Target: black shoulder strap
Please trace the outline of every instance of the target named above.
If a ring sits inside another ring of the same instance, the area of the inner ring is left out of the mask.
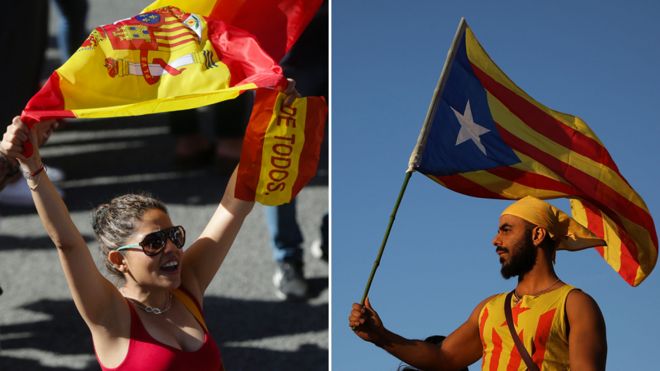
[[[511,303],[511,298],[514,292],[515,291],[511,291],[505,298],[504,308],[506,320],[508,327],[516,347],[518,351],[526,365],[529,371],[539,371],[538,367],[533,361],[530,355],[522,343],[516,332],[514,325],[512,316]]]

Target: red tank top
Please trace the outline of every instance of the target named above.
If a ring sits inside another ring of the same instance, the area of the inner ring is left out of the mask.
[[[204,342],[199,350],[192,352],[183,351],[162,343],[151,337],[143,325],[133,305],[129,304],[131,323],[129,345],[127,355],[117,368],[109,368],[102,365],[97,354],[97,359],[103,371],[130,371],[134,370],[161,371],[196,370],[223,371],[220,351],[209,332],[205,330]],[[199,305],[187,292],[186,294],[201,312]],[[201,324],[204,330],[206,324]]]

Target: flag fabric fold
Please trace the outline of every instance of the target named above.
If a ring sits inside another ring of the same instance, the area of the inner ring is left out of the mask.
[[[307,182],[315,176],[319,160],[321,144],[324,136],[324,129],[327,112],[327,107],[322,97],[297,98],[291,105],[284,105],[285,95],[279,92],[259,88],[256,94],[253,112],[244,137],[235,193],[236,198],[248,201],[256,201],[265,205],[280,205],[291,201]]]
[[[175,7],[163,7],[106,25],[95,28],[83,44],[70,59],[53,73],[46,84],[28,103],[21,117],[30,124],[44,119],[68,117],[89,118],[129,116],[193,108],[234,98],[244,91],[264,87],[273,87],[283,82],[282,69],[260,46],[250,33],[218,20],[208,19],[196,14],[183,11]]]
[[[211,19],[220,20],[251,33],[267,53],[276,61],[280,61],[296,42],[319,8],[324,0],[194,0],[156,0],[142,11],[149,11],[166,6],[174,6],[192,13],[198,14]]]
[[[573,217],[607,242],[607,246],[597,247],[597,251],[620,276],[631,285],[637,286],[652,272],[657,259],[658,243],[654,222],[644,201],[623,177],[607,150],[587,124],[578,117],[555,111],[536,101],[512,82],[490,58],[478,42],[472,30],[462,21],[451,57],[449,58],[428,118],[411,159],[410,168],[419,171],[449,189],[472,196],[487,198],[518,199],[528,195],[546,199],[564,197],[570,199]]]

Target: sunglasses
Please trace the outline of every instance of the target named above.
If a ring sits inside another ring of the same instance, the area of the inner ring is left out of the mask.
[[[157,255],[165,248],[168,239],[173,242],[175,246],[179,249],[183,248],[185,241],[185,229],[181,226],[174,226],[169,228],[153,232],[146,235],[141,242],[122,246],[115,250],[118,251],[133,249],[140,247],[147,256],[153,256]]]

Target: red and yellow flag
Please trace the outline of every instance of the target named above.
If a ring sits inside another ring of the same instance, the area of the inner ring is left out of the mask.
[[[518,199],[528,195],[546,199],[564,197],[569,197],[574,218],[607,242],[607,246],[597,247],[597,251],[624,280],[634,286],[639,285],[652,271],[657,261],[658,243],[654,222],[644,201],[624,178],[605,147],[585,122],[578,117],[555,111],[536,101],[512,82],[490,58],[482,47],[469,27],[463,21],[445,69],[446,73],[430,110],[430,114],[411,159],[410,168],[418,171],[452,190],[472,196],[491,198]]]
[[[145,12],[130,18],[96,28],[72,57],[52,74],[47,83],[28,103],[21,117],[29,123],[49,118],[75,117],[86,118],[129,116],[193,108],[234,98],[245,90],[275,86],[283,81],[282,69],[259,45],[252,34],[221,21],[212,19],[172,7],[164,7]]]
[[[293,103],[287,106],[283,104],[285,98],[284,94],[259,88],[256,96],[252,115],[244,137],[235,193],[237,198],[249,201],[255,201],[267,205],[277,205],[290,202],[306,183],[315,176],[319,158],[321,143],[323,139],[327,107],[322,97],[296,98]]]
[[[69,117],[92,118],[130,116],[194,108],[234,98],[246,90],[275,87],[287,83],[277,62],[293,45],[316,12],[323,0],[275,0],[257,1],[233,0],[182,1],[155,1],[141,13],[133,17],[95,28],[83,44],[69,60],[52,74],[45,85],[28,103],[21,117],[29,126],[44,119]],[[258,93],[241,160],[241,176],[237,187],[244,198],[272,205],[289,202],[295,195],[315,174],[327,108],[321,98],[298,99],[289,107],[282,107],[283,96],[272,91]],[[26,146],[26,156],[31,155],[31,147]]]

